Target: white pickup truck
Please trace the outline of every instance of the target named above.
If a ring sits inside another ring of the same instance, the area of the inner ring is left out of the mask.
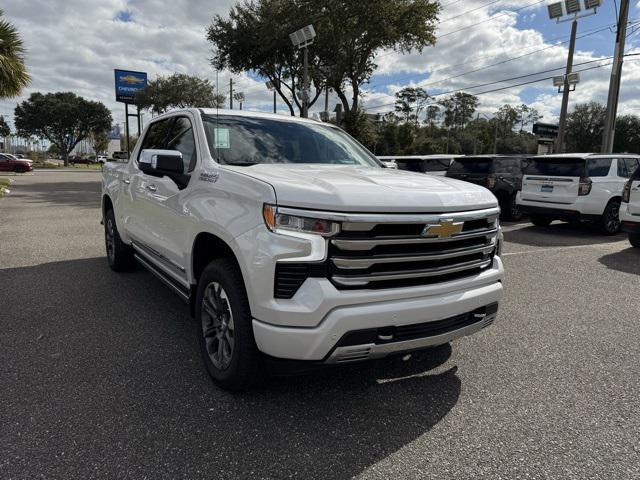
[[[385,168],[371,153],[337,127],[309,120],[258,113],[209,109],[187,109],[156,117],[145,129],[127,163],[106,163],[103,171],[102,206],[108,262],[114,271],[128,271],[140,263],[190,304],[192,315],[196,318],[204,363],[215,382],[226,389],[246,389],[261,373],[264,359],[302,361],[306,365],[327,365],[358,361],[429,348],[478,331],[494,322],[503,289],[499,211],[496,199],[487,189],[465,182]]]

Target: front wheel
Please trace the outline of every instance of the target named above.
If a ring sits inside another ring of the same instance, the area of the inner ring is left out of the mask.
[[[243,280],[237,265],[229,259],[222,259],[211,262],[206,268],[199,279],[196,300],[196,321],[199,326],[198,335],[202,356],[208,372],[216,384],[227,390],[234,391],[244,390],[254,384],[258,378],[259,364],[259,353],[254,339],[251,313]]]
[[[542,215],[530,215],[530,220],[533,225],[540,227],[546,227],[550,225],[552,221],[552,219],[546,216]]]
[[[630,233],[629,236],[629,241],[632,246],[638,248],[640,248],[640,233]]]
[[[605,209],[600,221],[600,230],[606,235],[616,235],[620,229],[621,223],[619,216],[620,206],[620,202],[616,200],[611,200]]]
[[[136,261],[133,254],[133,249],[122,241],[118,232],[115,220],[114,210],[110,209],[106,212],[104,220],[105,234],[105,243],[107,258],[110,267],[113,271],[120,272],[129,271],[134,269],[136,265]]]

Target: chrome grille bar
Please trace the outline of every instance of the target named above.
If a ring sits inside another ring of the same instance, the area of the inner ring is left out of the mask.
[[[352,287],[365,286],[373,282],[377,282],[410,279],[438,276],[461,272],[467,270],[486,268],[492,263],[493,259],[462,263],[451,266],[419,270],[410,270],[386,273],[384,274],[374,274],[362,276],[333,276],[332,279],[337,284],[347,287]]]
[[[486,237],[491,238],[497,235],[498,230],[494,228],[492,229],[482,229],[455,235],[447,238],[429,237],[391,237],[364,239],[335,239],[331,240],[332,244],[341,250],[358,251],[363,251],[370,250],[380,245],[401,245],[451,242],[482,237]]]
[[[491,244],[475,248],[463,248],[441,251],[435,254],[427,254],[407,256],[394,255],[353,258],[333,257],[332,261],[335,266],[341,269],[366,269],[376,264],[407,263],[432,261],[448,259],[481,253],[487,255],[495,249],[495,244],[493,241]]]

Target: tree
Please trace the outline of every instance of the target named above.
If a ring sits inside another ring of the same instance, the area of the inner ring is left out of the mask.
[[[0,116],[0,138],[4,138],[9,136],[11,134],[11,130],[9,126],[3,116]]]
[[[212,108],[221,107],[224,103],[224,96],[216,94],[214,85],[207,79],[203,79],[185,74],[175,73],[168,77],[159,76],[147,84],[144,90],[137,93],[134,102],[142,109],[149,109],[153,112],[160,114],[172,108],[188,108],[195,107]]]
[[[640,117],[633,115],[625,115],[618,118],[616,122],[616,128],[614,144],[614,151],[621,153],[640,153]]]
[[[602,105],[596,102],[581,104],[577,104],[572,112],[568,114],[567,119],[566,131],[567,137],[567,152],[598,152],[601,146],[606,112],[606,108]]]
[[[312,105],[324,88],[329,87],[336,93],[342,104],[347,128],[349,114],[359,115],[361,88],[369,79],[376,67],[374,57],[381,49],[391,49],[403,52],[414,50],[420,51],[436,42],[435,33],[439,3],[431,0],[371,0],[364,2],[344,0],[255,0],[237,4],[231,9],[228,20],[216,15],[208,31],[207,37],[214,47],[213,66],[218,69],[227,68],[235,72],[252,71],[272,81],[281,82],[276,91],[289,107],[292,115],[295,114],[294,106],[300,107],[296,94],[299,88],[302,69],[301,54],[291,45],[289,34],[312,22],[318,34],[309,51],[310,75],[316,91],[310,97]]]
[[[396,99],[395,106],[395,111],[402,114],[405,122],[412,120],[418,121],[419,116],[424,109],[429,98],[428,94],[423,88],[417,87],[405,87],[395,94]]]
[[[61,92],[44,94],[37,92],[31,94],[29,99],[16,106],[15,113],[15,125],[18,135],[25,137],[33,135],[40,138],[45,138],[57,147],[63,156],[66,165],[68,165],[68,155],[78,143],[92,135],[98,136],[108,131],[112,123],[112,115],[105,105],[99,102],[89,101],[70,92]]]
[[[101,154],[107,151],[109,142],[108,136],[106,131],[96,134],[92,134],[90,139],[92,148],[95,154]]]
[[[4,12],[0,9],[0,98],[13,97],[20,95],[22,91],[30,82],[30,77],[26,69],[24,61],[24,55],[25,51],[22,40],[16,28],[10,23],[2,18]]]
[[[518,113],[518,121],[520,125],[520,132],[522,133],[527,125],[531,125],[535,123],[541,118],[542,118],[536,108],[530,107],[525,104],[521,104],[515,108]]]
[[[456,129],[461,129],[465,127],[468,122],[472,119],[477,107],[479,103],[478,97],[464,92],[459,92],[438,102],[444,109],[444,120],[445,126]]]

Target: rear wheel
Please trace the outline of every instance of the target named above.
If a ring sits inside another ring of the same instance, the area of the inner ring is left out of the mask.
[[[233,391],[245,390],[257,381],[260,363],[260,356],[254,339],[251,313],[243,280],[237,265],[230,259],[221,259],[212,261],[206,268],[199,279],[196,301],[196,319],[199,326],[198,335],[202,356],[208,372],[216,384],[225,389]]]
[[[533,225],[540,227],[545,227],[550,225],[552,221],[553,220],[549,217],[542,215],[530,215],[530,220]]]
[[[117,272],[129,271],[134,269],[136,265],[136,261],[133,254],[133,249],[129,246],[123,243],[120,237],[116,225],[114,211],[110,209],[106,212],[104,221],[105,233],[105,244],[108,262],[111,269]]]
[[[640,248],[640,233],[630,233],[629,236],[629,241],[632,246],[638,248]]]
[[[607,206],[601,218],[599,227],[602,232],[606,235],[613,235],[617,234],[620,229],[621,223],[619,216],[620,206],[620,201],[616,200],[611,200]]]

